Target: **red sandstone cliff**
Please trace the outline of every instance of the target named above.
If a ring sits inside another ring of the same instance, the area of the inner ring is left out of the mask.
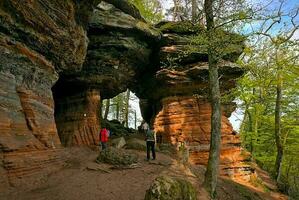
[[[124,2],[106,1],[111,3],[84,0],[80,1],[39,0],[33,1],[2,0],[0,4],[0,190],[11,185],[18,185],[30,179],[41,178],[49,172],[60,168],[64,160],[62,146],[83,145],[96,145],[100,121],[99,112],[101,99],[109,98],[129,88],[147,103],[142,109],[146,120],[155,119],[156,128],[162,133],[166,140],[175,144],[179,141],[187,141],[191,152],[190,162],[205,164],[209,140],[209,107],[207,101],[207,55],[204,47],[197,45],[197,51],[184,53],[188,47],[194,34],[201,34],[203,29],[195,27],[191,24],[163,23],[157,26],[163,34],[143,21],[135,7]],[[231,135],[232,127],[223,115],[223,133],[222,162],[223,173],[236,175],[244,167],[238,160],[243,160],[237,136]],[[219,65],[221,77],[221,90],[225,91],[235,86],[235,79],[243,74],[243,70],[233,64],[243,49],[242,41],[238,41]],[[193,94],[203,95],[203,99],[198,102],[191,98]],[[172,96],[183,96],[178,98]]]
[[[57,131],[54,116],[54,102],[51,89],[61,73],[68,73],[74,70],[80,70],[85,58],[87,47],[87,39],[84,18],[88,18],[89,12],[83,9],[92,5],[85,0],[85,6],[72,1],[44,0],[29,1],[3,0],[0,4],[0,190],[6,188],[10,185],[18,185],[24,181],[23,177],[39,178],[62,165],[63,159],[60,154],[61,143]],[[81,20],[77,20],[80,15]]]
[[[155,129],[162,138],[162,142],[166,144],[168,142],[177,146],[184,142],[189,150],[189,161],[194,164],[206,165],[208,160],[209,147],[210,141],[210,126],[211,110],[210,105],[207,100],[189,96],[183,97],[170,97],[162,99],[162,109],[155,118],[154,125]],[[251,173],[250,167],[246,162],[247,158],[242,151],[239,137],[233,130],[232,126],[224,114],[222,116],[222,125],[221,129],[222,133],[221,154],[221,164],[220,166],[222,175],[226,175],[233,178],[240,177],[248,180]]]

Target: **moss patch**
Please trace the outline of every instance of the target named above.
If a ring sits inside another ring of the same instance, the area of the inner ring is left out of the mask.
[[[122,151],[124,150],[113,148],[108,148],[108,149],[101,151],[99,155],[96,160],[98,162],[110,164],[120,166],[127,166],[138,162],[138,156],[135,154]]]
[[[169,177],[170,176],[163,176],[156,178],[152,185],[151,185],[150,189],[148,189],[145,196],[145,200],[193,200],[197,199],[196,196],[197,193],[195,189],[190,182],[187,181],[182,179]]]

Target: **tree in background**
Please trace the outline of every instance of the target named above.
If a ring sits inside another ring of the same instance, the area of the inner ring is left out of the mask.
[[[297,42],[290,39],[294,33],[292,28],[291,32],[283,37],[283,33],[278,37],[273,37],[269,35],[267,37],[261,45],[246,51],[246,54],[250,54],[249,58],[244,60],[245,66],[250,72],[244,78],[240,80],[239,89],[239,97],[242,101],[245,112],[244,119],[240,132],[241,132],[244,146],[251,151],[252,155],[261,167],[271,172],[282,190],[287,191],[291,184],[299,186],[299,180],[293,179],[298,172],[299,159],[294,159],[294,155],[299,151],[294,149],[299,147],[299,138],[295,136],[298,132],[299,128],[298,117],[298,88],[299,46]],[[298,166],[295,171],[292,166]]]
[[[136,130],[137,126],[137,123],[140,123],[141,119],[138,119],[137,116],[136,110],[135,110],[133,105],[131,104],[137,104],[138,99],[135,95],[131,94],[130,90],[126,90],[128,91],[121,93],[113,98],[111,99],[107,99],[103,100],[102,107],[102,113],[103,119],[108,119],[110,120],[115,119],[124,124],[125,127],[129,127],[130,123]]]
[[[173,21],[182,21],[189,20],[193,22],[194,23],[200,22],[203,26],[204,23],[203,18],[204,20],[203,9],[203,0],[173,0],[173,4],[174,6],[166,10],[166,17],[167,17]]]
[[[145,20],[153,24],[160,22],[162,20],[163,16],[162,8],[160,0],[129,0],[129,2],[133,3],[138,9],[143,17],[145,18]]]

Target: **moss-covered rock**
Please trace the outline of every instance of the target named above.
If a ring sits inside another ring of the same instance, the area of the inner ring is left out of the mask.
[[[138,162],[138,156],[135,154],[126,152],[120,149],[118,149],[111,147],[112,148],[108,148],[100,152],[100,153],[96,160],[98,162],[110,164],[120,166],[127,166]]]
[[[132,139],[127,140],[127,143],[125,147],[127,149],[133,149],[143,151],[147,150],[146,149],[146,142],[143,140],[135,138],[130,138]]]
[[[150,189],[148,189],[145,196],[145,200],[193,200],[197,199],[197,194],[196,190],[192,185],[191,183],[185,180],[177,178],[173,178],[168,176],[163,176],[156,178],[152,185],[151,185]]]
[[[102,121],[102,125],[106,126],[106,128],[110,130],[110,133],[112,137],[125,136],[127,136],[136,133],[136,130],[131,128],[124,127],[123,123],[122,125],[118,120],[104,120]]]

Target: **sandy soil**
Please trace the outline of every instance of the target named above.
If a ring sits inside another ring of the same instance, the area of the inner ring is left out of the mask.
[[[98,154],[98,152],[83,148],[74,148],[69,152],[72,154],[64,169],[50,175],[40,187],[29,191],[12,191],[6,199],[14,199],[31,200],[35,199],[46,200],[74,200],[78,199],[99,200],[137,200],[144,199],[145,193],[154,179],[169,167],[173,161],[170,157],[162,154],[157,153],[157,159],[155,162],[151,161],[149,162],[145,161],[145,152],[137,152],[139,156],[139,160],[138,167],[134,169],[109,169],[113,166],[102,164],[98,164],[94,162]]]
[[[146,191],[150,186],[153,180],[160,175],[168,175],[187,179],[198,189],[198,200],[208,200],[208,194],[202,186],[204,175],[204,168],[197,166],[185,166],[179,163],[174,159],[164,154],[157,153],[157,160],[149,162],[145,160],[145,152],[132,151],[139,155],[139,162],[135,169],[114,169],[113,166],[94,163],[99,152],[84,148],[80,148],[72,148],[68,150],[69,159],[63,169],[50,175],[37,188],[30,190],[14,189],[3,199],[12,200],[79,200],[140,200],[144,199]],[[276,196],[270,193],[266,193],[253,187],[245,186],[246,194],[239,191],[240,186],[232,182],[228,182],[224,179],[220,179],[219,184],[219,199],[228,200],[255,199],[286,199],[280,196]]]

